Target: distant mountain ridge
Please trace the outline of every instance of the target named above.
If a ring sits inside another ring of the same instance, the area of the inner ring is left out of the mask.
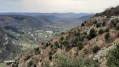
[[[51,24],[55,23],[58,24],[56,23],[69,24],[79,24],[86,20],[96,14],[94,13],[18,13],[12,12],[14,13],[0,13],[0,15],[17,15],[30,16],[35,18],[45,24]],[[90,16],[88,18],[83,16]],[[77,19],[78,18],[80,19]]]
[[[35,18],[33,17],[28,16],[16,15],[0,15],[0,25],[1,23],[0,27],[11,26],[13,26],[19,28],[24,28],[31,29],[40,28],[40,27],[43,23]]]
[[[50,15],[55,16],[56,16],[60,18],[77,18],[83,16],[94,14],[96,13],[16,13],[12,12],[14,13],[0,13],[0,15],[21,15],[32,16],[36,17],[37,16],[52,16]]]
[[[89,14],[91,15],[82,16],[78,18],[77,19],[83,22],[84,21],[94,16],[94,14]]]

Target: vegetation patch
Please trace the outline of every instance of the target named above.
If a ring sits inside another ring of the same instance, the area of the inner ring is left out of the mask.
[[[118,59],[119,55],[119,44],[115,46],[117,47],[113,49],[112,49],[108,52],[107,59],[107,66],[110,67],[119,67],[119,57]]]
[[[0,67],[5,67],[6,65],[6,63],[0,63]]]
[[[94,53],[95,53],[99,50],[101,49],[96,45],[95,47],[94,45],[93,52]]]

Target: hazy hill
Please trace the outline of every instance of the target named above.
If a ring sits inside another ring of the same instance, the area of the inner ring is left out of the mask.
[[[78,13],[80,14],[76,13],[78,14],[74,13],[0,13],[0,15],[19,15],[32,16],[34,17],[39,16],[55,16],[61,18],[78,18],[79,17],[89,15],[94,13]]]
[[[28,16],[16,15],[0,15],[0,22],[1,26],[0,24],[1,27],[9,26],[13,26],[19,28],[33,29],[37,29],[40,28],[40,27],[43,23],[35,18],[33,17]]]
[[[83,16],[89,16],[89,17],[92,17],[94,15],[94,13],[79,13],[79,14],[78,13],[0,13],[0,15],[24,15],[24,16],[31,16],[34,17],[40,21],[44,23],[52,24],[52,21],[53,23],[57,24],[57,23],[62,23],[62,24],[79,24],[88,19],[87,17],[83,17]],[[77,18],[80,18],[80,19],[77,19]],[[80,18],[81,17],[81,18]],[[43,20],[43,21],[42,21]]]
[[[94,16],[94,14],[90,14],[92,15],[88,15],[77,18],[79,20],[83,22],[84,21]]]
[[[119,52],[118,54],[119,46],[119,20],[118,13],[115,17],[115,13],[113,14],[111,14],[109,18],[107,15],[103,14],[96,16],[93,17],[81,24],[81,26],[75,28],[70,31],[63,33],[62,34],[62,35],[50,40],[49,42],[43,43],[38,47],[27,53],[23,56],[17,59],[15,63],[12,63],[8,66],[11,67],[118,67],[119,63],[118,65],[119,59],[118,60]],[[118,7],[111,9],[108,11],[112,11],[115,9],[117,10]]]

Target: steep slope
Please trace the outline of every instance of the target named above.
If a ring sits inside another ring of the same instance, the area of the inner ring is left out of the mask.
[[[101,13],[97,13],[96,16],[118,16],[119,14],[119,6],[115,7],[109,8],[108,9]]]
[[[0,49],[0,63],[5,61],[6,60],[12,60],[19,55],[23,53],[27,50],[32,48],[32,47],[37,46],[35,41],[35,37],[31,36],[31,34],[29,32],[38,30],[42,28],[43,24],[41,21],[36,19],[36,18],[28,16],[16,15],[0,15],[0,46],[1,44]],[[26,46],[26,50],[22,48],[25,48],[24,46],[24,42],[27,43],[25,42],[29,43],[29,40],[31,44],[32,43],[33,44],[28,46],[32,46],[31,48],[27,48]],[[28,32],[29,34],[26,33]],[[31,39],[32,41],[30,41]],[[34,44],[35,42],[35,46]]]
[[[27,53],[23,56],[17,59],[15,63],[11,63],[8,67],[51,67],[49,66],[54,67],[107,67],[106,62],[107,61],[106,58],[107,54],[110,49],[114,49],[116,44],[118,44],[119,42],[119,18],[116,14],[116,17],[114,13],[114,15],[110,15],[110,17],[107,16],[109,15],[102,14],[97,16],[97,15],[93,17],[81,24],[81,26],[75,28],[70,31],[66,32],[67,33],[62,33],[62,35],[50,40],[50,41],[46,43],[42,43],[39,47],[34,49],[28,53]],[[117,7],[113,9],[117,9],[119,7]],[[114,11],[110,9],[109,11]]]
[[[12,40],[10,36],[9,38],[9,35],[8,35],[0,29],[0,62],[3,62],[5,60],[10,60],[14,58],[16,58],[14,57],[18,55],[17,54],[21,52],[20,47],[19,45],[14,45]]]

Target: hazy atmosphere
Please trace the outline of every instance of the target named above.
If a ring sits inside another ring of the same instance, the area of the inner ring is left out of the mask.
[[[119,67],[119,0],[0,0],[0,67]]]
[[[79,13],[84,12],[82,13],[86,12],[88,13],[90,12],[94,13],[99,12],[101,12],[107,8],[118,5],[119,3],[119,1],[117,0],[0,0],[0,12],[38,12],[47,13],[60,12],[62,13],[71,12]]]

